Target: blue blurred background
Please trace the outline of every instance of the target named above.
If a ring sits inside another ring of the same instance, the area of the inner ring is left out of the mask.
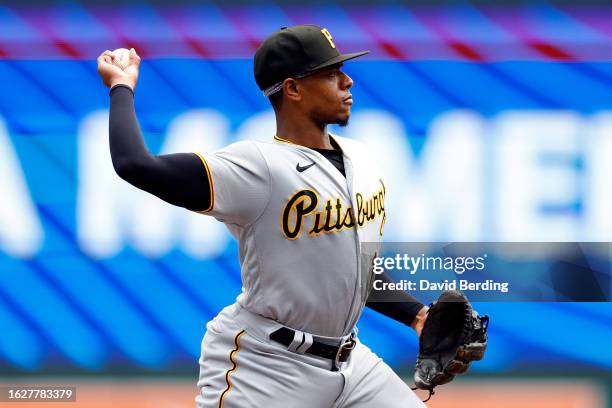
[[[86,5],[75,3],[0,6],[0,191],[0,375],[109,372],[194,374],[205,323],[239,294],[241,288],[236,245],[222,225],[205,217],[175,209],[121,182],[112,171],[107,144],[108,96],[96,73],[95,57],[107,48],[135,47],[143,59],[136,97],[137,112],[148,146],[153,152],[209,151],[243,138],[270,139],[275,132],[271,108],[254,83],[251,56],[261,39],[283,25],[314,23],[327,27],[341,51],[372,50],[365,59],[346,64],[345,71],[353,78],[355,103],[350,126],[335,132],[364,140],[387,175],[389,195],[386,241],[611,241],[612,231],[612,28],[612,6],[538,2],[492,6],[449,3],[410,6],[391,2],[369,5],[331,4],[282,5],[271,3],[229,5],[144,3],[124,5]],[[607,377],[612,369],[612,307],[607,303],[479,303],[478,309],[492,316],[488,357],[472,371],[495,374],[588,373]],[[367,309],[359,325],[362,339],[396,369],[410,372],[417,343],[413,332]]]

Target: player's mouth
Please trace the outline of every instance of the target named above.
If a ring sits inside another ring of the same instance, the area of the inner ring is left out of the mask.
[[[343,99],[343,103],[345,104],[352,105],[353,103],[352,95],[350,95],[348,96]]]

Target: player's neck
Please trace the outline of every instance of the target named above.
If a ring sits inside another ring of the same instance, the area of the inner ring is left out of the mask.
[[[335,148],[331,145],[326,125],[320,125],[304,118],[301,120],[297,119],[285,120],[277,116],[276,121],[276,135],[280,138],[288,141],[292,143],[312,148],[325,149],[332,149]]]

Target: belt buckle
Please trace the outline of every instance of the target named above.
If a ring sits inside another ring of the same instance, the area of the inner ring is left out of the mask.
[[[353,350],[355,348],[356,342],[354,338],[354,335],[350,335],[352,336],[339,346],[338,350],[334,359],[334,367],[337,371],[339,367],[341,362],[340,360],[343,356],[345,351],[349,352]]]

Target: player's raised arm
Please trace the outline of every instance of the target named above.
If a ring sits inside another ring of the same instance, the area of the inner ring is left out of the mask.
[[[114,168],[120,177],[135,186],[152,194],[172,204],[196,211],[200,211],[209,208],[211,201],[208,175],[201,159],[195,153],[184,153],[154,156],[146,148],[137,120],[134,107],[134,92],[138,79],[140,59],[135,50],[131,49],[125,61],[119,62],[120,56],[107,50],[98,57],[98,71],[103,82],[110,90],[109,140],[111,156]]]

